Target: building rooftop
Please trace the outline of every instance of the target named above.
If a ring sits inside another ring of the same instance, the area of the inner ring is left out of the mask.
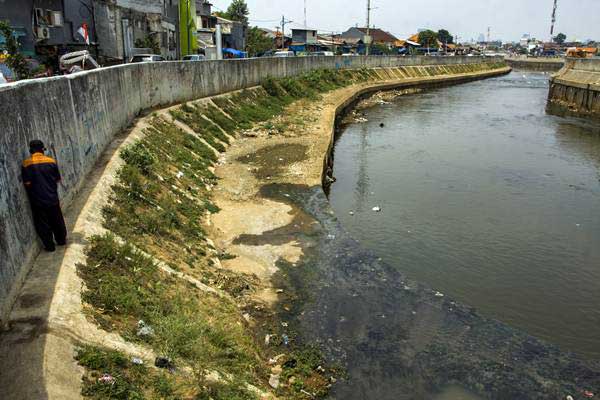
[[[375,28],[370,28],[370,35],[374,42],[378,42],[393,43],[398,39],[392,34],[381,29]],[[366,27],[362,28],[356,28],[361,32],[365,34],[367,33],[367,28]]]

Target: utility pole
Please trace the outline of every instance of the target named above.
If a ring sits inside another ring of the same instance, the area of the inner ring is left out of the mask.
[[[307,22],[307,0],[304,0],[304,27],[306,28],[308,27]]]
[[[366,36],[368,39],[368,43],[364,43],[366,44],[366,55],[368,56],[370,52],[371,41],[370,32],[370,24],[371,4],[371,0],[367,0],[367,19]]]
[[[281,24],[282,32],[282,47],[280,48],[284,49],[285,47],[285,25],[289,23],[292,23],[293,21],[285,19],[285,16],[282,16]]]
[[[555,24],[556,20],[557,5],[557,1],[559,0],[554,0],[554,4],[553,8],[551,24],[550,37],[550,42],[552,42],[553,41]]]

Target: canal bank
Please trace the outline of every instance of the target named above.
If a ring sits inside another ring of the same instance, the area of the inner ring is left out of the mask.
[[[564,65],[564,58],[542,58],[520,57],[516,58],[508,57],[504,59],[508,65],[512,68],[518,70],[530,71],[545,72],[555,72],[560,70]]]
[[[334,381],[332,399],[421,399],[442,398],[521,399],[584,398],[584,392],[596,390],[600,384],[600,364],[584,361],[495,320],[484,317],[473,308],[454,301],[447,295],[411,280],[396,267],[385,262],[376,254],[367,250],[342,227],[321,188],[331,162],[330,153],[336,116],[362,94],[378,88],[345,88],[326,95],[319,104],[302,103],[289,112],[304,122],[285,132],[285,138],[260,135],[234,143],[215,171],[222,180],[214,195],[222,210],[213,220],[217,242],[237,257],[222,263],[227,269],[261,271],[261,277],[272,282],[272,290],[267,289],[260,295],[274,306],[284,322],[284,331],[300,343],[317,343],[330,361],[344,367],[348,374],[346,379]],[[398,88],[398,85],[387,85],[385,89]]]
[[[564,67],[556,74],[551,77],[547,108],[548,112],[561,116],[571,116],[587,118],[600,122],[600,58],[594,58],[592,59],[567,59]]]
[[[358,90],[384,88],[395,82],[435,82],[491,76],[508,72],[501,64],[473,64],[369,69],[350,71],[319,71],[293,79],[265,80],[262,87],[199,100],[155,113],[136,121],[134,128],[116,139],[98,162],[67,214],[72,241],[60,252],[39,256],[18,298],[8,321],[9,329],[1,335],[1,362],[14,367],[0,374],[0,393],[4,399],[43,398],[78,399],[82,392],[98,396],[114,384],[126,392],[171,391],[210,390],[269,398],[277,385],[275,378],[265,372],[284,368],[306,383],[285,382],[276,393],[327,384],[316,365],[307,370],[302,359],[285,360],[272,352],[286,352],[288,344],[297,342],[285,319],[278,325],[277,340],[265,340],[266,350],[253,341],[251,326],[258,323],[264,329],[262,314],[276,301],[284,314],[297,309],[295,304],[284,304],[279,298],[281,285],[260,280],[262,260],[271,270],[285,259],[300,261],[297,244],[302,242],[292,229],[300,225],[302,238],[318,238],[318,228],[307,214],[294,215],[294,209],[273,207],[270,217],[260,207],[241,216],[237,222],[254,221],[233,240],[237,243],[254,243],[258,249],[273,248],[275,253],[257,253],[247,273],[235,273],[236,254],[214,244],[204,235],[218,224],[211,218],[219,218],[216,189],[225,184],[215,186],[214,167],[228,165],[225,159],[218,159],[237,135],[238,139],[230,149],[252,139],[293,141],[293,136],[302,132],[314,139],[313,124],[325,109],[332,122],[325,131],[311,155],[310,182],[320,189],[324,157],[330,144],[335,112],[318,94],[343,86],[349,99]],[[262,149],[255,145],[243,160],[257,165],[244,167],[236,177],[247,178],[244,172],[256,172],[267,193],[275,175],[289,167],[298,178],[304,146],[284,146],[283,154]],[[277,119],[284,105],[314,111],[305,118]],[[290,231],[275,225],[272,234],[257,238],[280,218],[285,227],[291,214],[295,217]],[[280,261],[279,252],[290,236],[292,243]],[[275,358],[275,367],[262,351]],[[255,131],[251,124],[265,120]],[[302,104],[288,102],[307,97]],[[294,193],[283,193],[284,200],[292,197]],[[269,163],[260,161],[267,154]],[[253,183],[244,179],[242,185]]]

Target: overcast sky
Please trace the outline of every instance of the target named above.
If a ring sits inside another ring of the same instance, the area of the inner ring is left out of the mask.
[[[372,24],[376,27],[389,31],[401,38],[405,38],[421,28],[431,28],[435,30],[445,28],[463,40],[477,39],[481,33],[487,35],[487,28],[491,27],[491,38],[507,41],[516,41],[526,32],[537,38],[547,40],[549,36],[553,0],[372,0]],[[366,0],[307,0],[308,26],[316,29],[340,32],[356,24],[366,26]],[[571,39],[600,39],[600,0],[558,0],[557,24],[555,32],[563,32]],[[247,0],[251,12],[250,19],[251,24],[269,28],[279,27],[282,14],[295,22],[290,27],[303,26],[303,0]],[[216,9],[226,9],[231,0],[212,0]]]

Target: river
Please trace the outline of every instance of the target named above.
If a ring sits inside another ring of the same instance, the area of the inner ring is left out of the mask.
[[[588,359],[600,359],[600,127],[583,121],[549,116],[544,111],[548,87],[548,74],[514,71],[507,76],[408,95],[363,111],[368,122],[347,125],[334,146],[336,182],[330,188],[329,200],[343,227],[364,246],[412,278],[477,309],[482,314],[498,320]]]

